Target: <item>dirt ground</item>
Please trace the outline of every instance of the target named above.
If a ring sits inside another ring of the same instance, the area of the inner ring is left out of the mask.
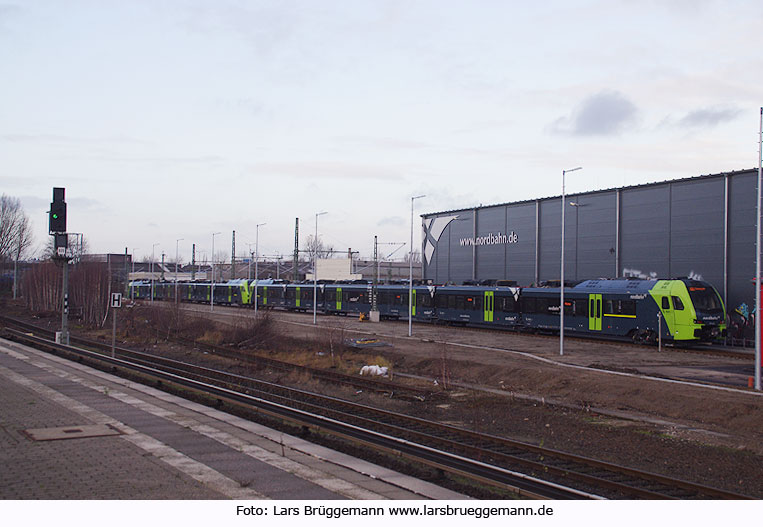
[[[318,316],[318,326],[312,325],[312,314],[271,312],[279,336],[317,344],[318,350],[309,353],[325,356],[328,350],[321,351],[322,344],[355,338],[376,338],[386,346],[341,352],[341,369],[356,373],[370,361],[377,360],[390,365],[395,380],[432,387],[438,395],[427,401],[404,401],[352,390],[318,386],[304,379],[294,379],[301,387],[318,390],[370,404],[382,406],[471,429],[630,466],[763,499],[763,395],[746,388],[746,374],[753,359],[731,359],[676,350],[570,338],[565,341],[564,356],[559,355],[559,337],[415,324],[409,339],[407,322],[362,322],[346,317]],[[231,325],[253,315],[251,311],[233,308],[188,305],[183,308]],[[668,378],[690,379],[677,383]],[[700,384],[691,380],[712,382],[717,384]],[[288,360],[282,351],[276,358]]]
[[[445,397],[433,403],[395,403],[370,396],[351,395],[375,404],[397,404],[413,414],[556,449],[602,459],[763,498],[763,396],[745,387],[721,386],[725,381],[746,385],[746,371],[754,359],[732,359],[673,349],[567,338],[563,356],[559,355],[559,337],[415,324],[412,338],[407,337],[408,323],[388,321],[377,324],[344,317],[318,317],[318,327],[312,325],[312,315],[273,312],[283,334],[306,339],[324,337],[330,332],[345,339],[374,337],[390,346],[373,348],[373,353],[386,359],[396,377],[411,378],[440,389],[446,386]],[[214,317],[229,321],[251,314],[233,308],[215,307]],[[690,379],[683,382],[670,381],[673,376]],[[187,306],[204,312],[212,316],[206,308]],[[342,357],[353,363],[352,352]],[[715,384],[701,384],[695,380],[706,380]],[[364,364],[355,362],[357,371]]]

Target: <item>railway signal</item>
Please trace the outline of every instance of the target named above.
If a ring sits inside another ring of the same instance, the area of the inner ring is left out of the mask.
[[[53,201],[50,206],[49,225],[49,233],[66,233],[66,219],[67,205],[65,201],[65,188],[54,187],[53,192]]]

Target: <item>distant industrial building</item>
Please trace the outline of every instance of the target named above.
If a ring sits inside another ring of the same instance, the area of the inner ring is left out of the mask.
[[[755,223],[757,170],[744,170],[664,182],[567,195],[565,201],[565,280],[626,277],[655,278],[695,277],[713,283],[731,310],[742,302],[754,304],[755,242]],[[423,276],[437,284],[489,280],[512,280],[522,285],[560,279],[561,233],[561,196],[449,211],[423,215]]]

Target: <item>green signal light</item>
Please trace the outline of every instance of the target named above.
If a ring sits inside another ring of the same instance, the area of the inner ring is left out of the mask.
[[[54,219],[58,219],[58,214],[54,213],[53,216]]]

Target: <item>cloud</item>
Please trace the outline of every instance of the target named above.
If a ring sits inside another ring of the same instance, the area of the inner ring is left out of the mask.
[[[377,226],[381,227],[385,226],[400,227],[407,225],[406,221],[404,218],[397,216],[391,217],[385,217],[377,222]]]
[[[730,108],[717,107],[713,108],[704,108],[692,111],[687,114],[675,123],[678,126],[686,128],[707,127],[713,127],[723,123],[731,121],[735,119],[741,114],[741,110],[737,108]]]
[[[586,136],[606,136],[619,134],[635,121],[638,111],[637,106],[620,93],[613,91],[604,91],[586,98],[574,111],[571,116],[558,118],[551,126],[551,132],[569,135]]]
[[[402,179],[401,175],[395,170],[381,167],[330,161],[312,161],[308,162],[290,162],[259,163],[250,167],[249,172],[261,175],[276,175],[301,178],[308,178],[315,180],[324,178],[333,179],[354,179],[358,180],[375,179],[386,181],[398,180]]]

